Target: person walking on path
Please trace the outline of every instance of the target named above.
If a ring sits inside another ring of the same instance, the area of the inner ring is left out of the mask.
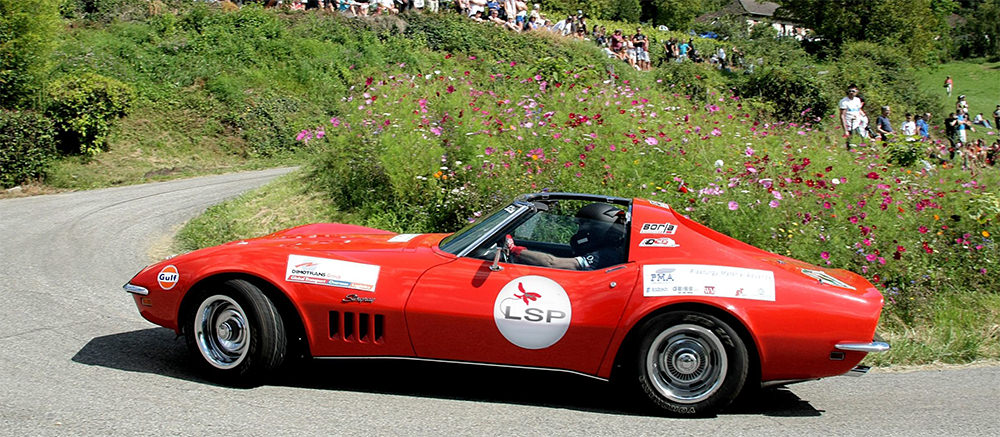
[[[851,84],[846,91],[846,96],[840,100],[838,105],[840,112],[840,118],[844,132],[844,136],[848,150],[852,148],[851,139],[853,133],[857,133],[860,137],[865,137],[860,128],[862,106],[862,102],[858,95],[858,89],[856,85]]]

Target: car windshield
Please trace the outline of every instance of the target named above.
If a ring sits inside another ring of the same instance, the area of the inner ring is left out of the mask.
[[[473,244],[481,238],[490,233],[495,228],[516,213],[521,207],[515,204],[511,204],[478,221],[469,225],[457,232],[443,239],[439,245],[441,250],[457,255],[464,249]]]

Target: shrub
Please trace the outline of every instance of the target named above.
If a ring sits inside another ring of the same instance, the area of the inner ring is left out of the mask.
[[[53,0],[38,0],[29,2],[18,0],[0,0],[0,97],[0,106],[11,108],[30,102],[43,87],[50,53],[57,39],[53,37],[59,27],[57,2]]]
[[[92,73],[84,73],[77,75],[60,77],[53,81],[49,94],[50,102],[47,113],[55,120],[61,149],[70,153],[98,154],[105,149],[107,137],[115,120],[127,114],[135,98],[135,93],[132,87],[115,79]]]
[[[0,186],[5,188],[13,186],[30,179],[43,177],[47,166],[56,154],[54,128],[51,120],[37,113],[29,111],[11,111],[1,110],[0,115]]]
[[[294,149],[297,145],[295,137],[296,130],[293,124],[294,116],[301,106],[301,102],[295,98],[271,95],[250,98],[241,111],[229,115],[226,120],[239,130],[242,136],[246,141],[251,155],[262,157],[272,156],[281,152]]]
[[[802,65],[778,65],[770,64],[753,74],[741,76],[736,82],[735,86],[740,96],[746,98],[759,97],[773,104],[774,115],[783,120],[798,120],[807,114],[811,116],[825,114],[831,107],[832,96],[828,96],[823,93],[823,85],[813,68],[809,68]]]
[[[903,167],[909,167],[918,161],[923,155],[923,148],[917,146],[923,144],[919,143],[907,142],[896,142],[890,144],[888,148],[888,161]]]
[[[655,74],[661,85],[680,95],[687,95],[698,101],[704,101],[708,98],[711,91],[726,89],[728,86],[720,73],[711,66],[686,61],[681,63],[672,62],[664,64],[661,68],[656,69]]]

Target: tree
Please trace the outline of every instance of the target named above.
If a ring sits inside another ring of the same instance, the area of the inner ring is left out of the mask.
[[[44,84],[50,60],[49,54],[54,47],[56,40],[54,36],[60,25],[57,0],[0,0],[0,107],[13,108],[30,103],[33,98],[37,96]]]
[[[953,0],[843,0],[839,1],[817,0],[779,0],[781,6],[776,13],[778,17],[800,23],[813,30],[833,53],[837,53],[844,42],[863,41],[897,46],[905,50],[910,59],[923,63],[936,48],[935,38],[947,34],[945,18],[955,7]]]
[[[665,25],[674,30],[686,30],[689,26],[694,18],[698,16],[702,11],[703,6],[701,1],[697,0],[651,0],[652,5],[655,10],[654,19],[654,23]]]
[[[989,57],[993,58],[1000,57],[1000,0],[988,0],[980,2],[969,16],[967,23],[960,27],[958,31],[960,55],[974,57]]]
[[[640,17],[640,4],[639,0],[617,0],[615,6],[615,11],[613,15],[616,20],[628,22],[638,22]]]

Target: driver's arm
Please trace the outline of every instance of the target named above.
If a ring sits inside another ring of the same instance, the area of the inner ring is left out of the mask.
[[[516,257],[522,262],[526,264],[536,265],[540,266],[571,270],[580,270],[583,268],[577,258],[569,258],[557,257],[547,253],[528,249],[524,249],[519,251]]]

